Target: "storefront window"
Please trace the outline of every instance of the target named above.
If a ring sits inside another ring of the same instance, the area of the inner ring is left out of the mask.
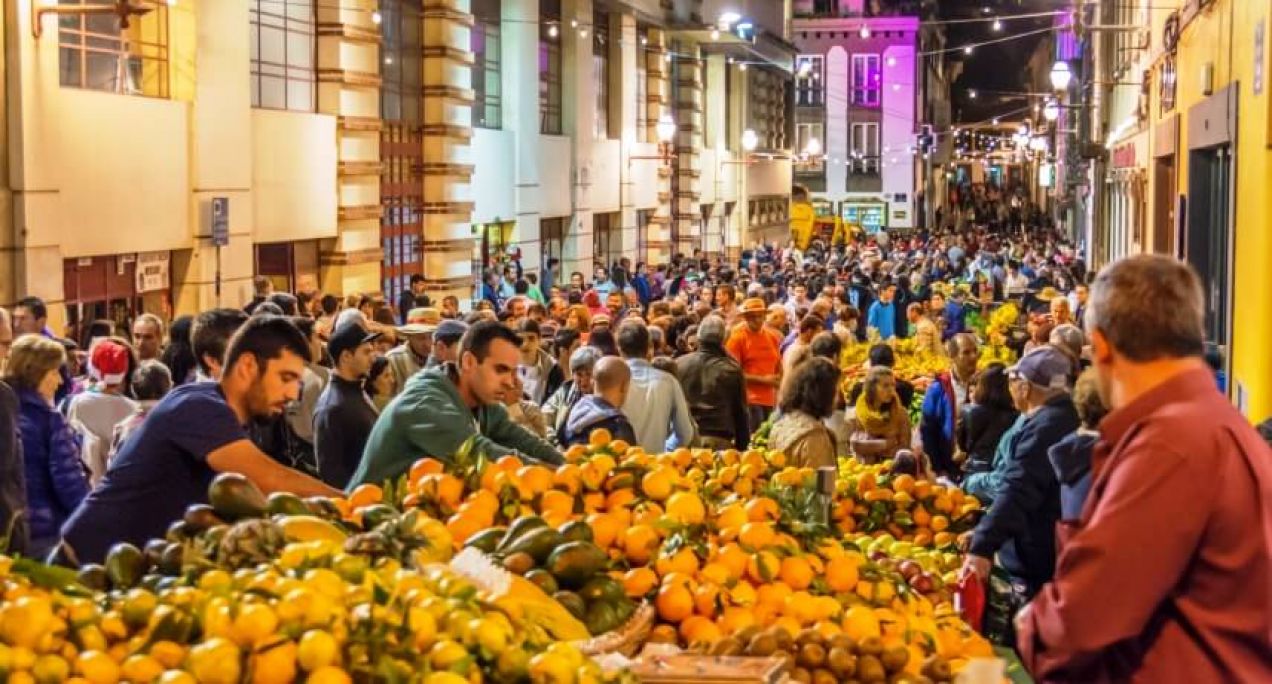
[[[475,22],[471,31],[471,45],[474,56],[474,65],[472,71],[472,81],[476,96],[473,108],[473,122],[475,126],[496,129],[501,128],[501,27],[500,0],[474,0],[472,7]]]
[[[801,106],[820,106],[824,104],[824,58],[819,55],[802,55],[796,58],[797,74],[805,74],[796,78],[796,105]]]
[[[559,135],[563,132],[562,121],[562,69],[560,35],[560,0],[543,0],[540,6],[542,19],[540,30],[538,64],[539,82],[539,100],[541,123],[540,132],[544,134]]]
[[[249,5],[249,30],[252,107],[312,112],[316,110],[316,51],[315,12],[313,4],[301,1],[255,0]]]

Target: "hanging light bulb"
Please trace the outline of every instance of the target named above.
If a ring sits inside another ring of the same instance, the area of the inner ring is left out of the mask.
[[[384,64],[388,65],[392,65],[393,63],[393,57],[390,55],[386,55],[384,58]]]
[[[588,34],[588,32],[586,28],[580,28],[579,30],[579,34],[581,38],[586,38]]]
[[[992,30],[996,32],[1000,32],[1002,30],[1003,26],[1001,19],[996,18],[992,25]]]
[[[1059,104],[1054,100],[1050,100],[1045,106],[1043,110],[1043,117],[1049,122],[1053,122],[1058,119],[1060,112]]]
[[[1000,121],[998,117],[994,117],[992,120],[992,125],[997,126],[998,126]]]
[[[969,45],[964,47],[963,51],[965,55],[971,55],[973,51],[973,45]]]
[[[978,95],[977,91],[973,89],[968,91],[968,95],[970,99],[977,99]]]
[[[648,37],[646,36],[641,36],[640,39],[641,45],[644,46],[648,44]]]
[[[382,17],[381,13],[377,10],[372,12],[371,17],[372,23],[379,26],[382,22]]]
[[[550,24],[548,31],[549,37],[554,38],[558,37],[559,30],[556,24]]]
[[[710,35],[712,42],[720,39],[720,33],[719,29],[713,28]]]
[[[859,30],[859,34],[862,39],[869,39],[871,36],[871,31],[868,24],[863,24]]]
[[[571,19],[571,28],[577,28],[579,24],[577,19]]]
[[[745,72],[747,69],[747,63],[743,62],[739,64],[739,70]]]

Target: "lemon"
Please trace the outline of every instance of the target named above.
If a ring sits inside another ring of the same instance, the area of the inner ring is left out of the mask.
[[[65,681],[70,675],[70,667],[66,660],[59,656],[53,655],[41,655],[36,660],[31,672],[38,684],[56,684]]]
[[[495,620],[488,618],[481,618],[470,621],[469,627],[473,634],[477,645],[490,657],[497,655],[507,648],[512,635],[510,630],[499,624]]]
[[[187,661],[188,671],[200,684],[237,684],[240,679],[241,669],[239,648],[232,642],[222,637],[214,637],[190,649]]]
[[[34,648],[54,624],[54,616],[51,604],[46,597],[30,595],[20,598],[0,608],[0,639],[11,645],[29,648]]]
[[[301,668],[310,673],[329,665],[335,664],[339,658],[339,647],[335,638],[328,632],[320,630],[309,630],[302,635],[298,645],[297,658]]]
[[[93,650],[87,650],[80,653],[75,662],[75,671],[93,684],[113,684],[119,681],[121,675],[119,666],[107,655],[101,651]]]
[[[168,670],[161,675],[155,684],[199,684],[193,676],[186,672],[178,670]]]
[[[430,650],[429,655],[432,666],[438,670],[454,670],[466,672],[468,667],[469,653],[461,644],[449,639],[445,639],[436,643]]]
[[[574,681],[575,677],[574,673],[576,668],[572,665],[569,658],[561,654],[545,651],[532,657],[529,662],[530,680],[536,684],[568,684]]]
[[[459,675],[448,672],[435,672],[428,675],[428,677],[424,680],[425,684],[468,684],[469,680]]]
[[[341,575],[331,570],[323,568],[310,569],[305,575],[304,582],[309,588],[330,598],[337,600],[343,598],[346,585]]]
[[[412,635],[414,646],[421,651],[431,646],[436,638],[437,634],[437,619],[421,604],[416,604],[409,608],[407,616],[407,625]]]
[[[152,593],[142,588],[136,588],[129,591],[123,604],[121,613],[124,623],[135,630],[147,625],[153,612],[158,605],[158,598]]]
[[[241,606],[233,621],[233,629],[234,641],[241,646],[249,646],[272,635],[278,627],[278,619],[273,610],[267,605],[260,603],[252,603]]]
[[[233,580],[230,574],[224,570],[216,569],[207,572],[200,577],[198,586],[205,591],[214,592],[226,591],[232,587]]]
[[[281,637],[257,648],[251,658],[252,684],[287,684],[296,679],[296,667],[297,647],[294,642]]]
[[[186,648],[174,642],[165,640],[156,642],[150,647],[149,655],[159,662],[163,667],[171,670],[179,667],[184,660],[186,655]]]
[[[343,670],[334,666],[326,666],[313,671],[306,680],[306,684],[351,684],[352,680],[348,674]]]

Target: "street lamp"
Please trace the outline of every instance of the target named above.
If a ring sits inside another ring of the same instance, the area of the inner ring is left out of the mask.
[[[1060,112],[1060,106],[1054,99],[1047,102],[1043,109],[1043,117],[1049,122],[1054,122],[1058,119]]]
[[[660,142],[665,143],[670,143],[675,134],[676,130],[676,125],[670,114],[663,113],[656,124],[656,133]]]
[[[1054,90],[1059,91],[1064,91],[1068,89],[1072,79],[1072,73],[1069,65],[1066,61],[1060,60],[1053,65],[1049,75]]]
[[[822,147],[820,141],[816,138],[810,138],[806,144],[804,152],[810,157],[814,157],[820,155],[822,151]]]
[[[742,133],[741,140],[742,149],[749,154],[757,148],[758,144],[758,136],[754,130],[748,128]]]

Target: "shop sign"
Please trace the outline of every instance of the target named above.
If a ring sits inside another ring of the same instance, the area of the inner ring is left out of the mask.
[[[158,252],[145,252],[137,254],[136,279],[136,293],[141,293],[165,290],[169,288],[169,275],[170,253],[166,251]]]
[[[1112,155],[1112,166],[1115,168],[1130,168],[1139,166],[1136,145],[1134,142],[1129,142],[1115,148]]]
[[[212,243],[217,246],[225,246],[229,244],[229,198],[223,197],[216,197],[211,199],[211,231]]]

